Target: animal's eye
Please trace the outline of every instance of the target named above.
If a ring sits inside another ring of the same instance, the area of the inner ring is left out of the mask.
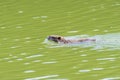
[[[59,41],[61,38],[62,37],[58,37]]]

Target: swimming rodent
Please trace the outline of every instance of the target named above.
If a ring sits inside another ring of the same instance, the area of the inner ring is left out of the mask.
[[[50,35],[50,37],[49,35],[47,39],[56,43],[61,43],[65,44],[74,43],[84,42],[89,41],[96,41],[96,39],[83,38],[77,39],[65,39],[65,37],[57,35]]]

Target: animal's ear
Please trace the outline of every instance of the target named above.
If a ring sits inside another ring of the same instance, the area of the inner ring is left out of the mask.
[[[58,37],[58,40],[62,39],[60,38],[62,37]]]

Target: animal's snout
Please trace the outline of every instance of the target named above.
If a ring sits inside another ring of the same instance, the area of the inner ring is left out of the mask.
[[[48,36],[47,39],[49,40],[53,40],[55,38],[51,36]]]
[[[49,41],[51,37],[49,36],[47,38]]]

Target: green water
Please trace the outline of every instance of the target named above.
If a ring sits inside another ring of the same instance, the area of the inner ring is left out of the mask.
[[[120,80],[120,48],[119,50],[120,44],[119,40],[120,38],[120,10],[120,0],[0,0],[0,80]],[[53,34],[65,36],[87,35],[93,37],[99,37],[105,40],[109,38],[110,41],[115,38],[118,42],[115,41],[111,42],[113,44],[108,44],[108,41],[104,43],[98,42],[97,45],[93,45],[89,47],[77,46],[58,46],[56,47],[50,44],[43,43],[47,36]]]

